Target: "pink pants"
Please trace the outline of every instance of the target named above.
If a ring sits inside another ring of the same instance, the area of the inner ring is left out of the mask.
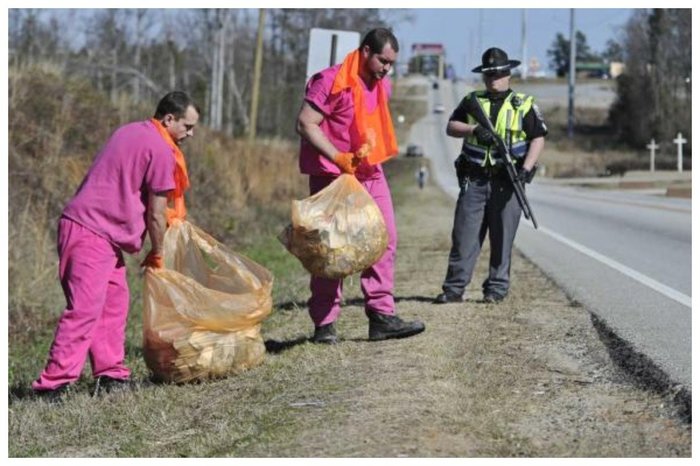
[[[365,298],[365,309],[383,314],[393,315],[395,311],[393,294],[394,280],[394,265],[397,239],[391,195],[384,173],[379,173],[368,180],[359,180],[375,201],[383,215],[388,232],[389,240],[387,250],[377,263],[362,272],[361,277],[361,288]],[[340,304],[342,296],[342,280],[320,278],[312,276],[310,281],[311,297],[308,302],[310,316],[316,326],[324,325],[335,321],[340,313]],[[336,179],[334,177],[310,176],[309,181],[310,191],[312,195],[319,191]]]
[[[124,366],[125,329],[129,303],[129,292],[126,280],[126,269],[122,252],[107,240],[69,219],[60,218],[58,231],[59,275],[67,305],[58,323],[46,367],[32,386],[34,390],[51,390],[65,384],[74,382],[80,377],[86,358],[89,352],[93,375],[124,379],[130,377],[130,370]]]

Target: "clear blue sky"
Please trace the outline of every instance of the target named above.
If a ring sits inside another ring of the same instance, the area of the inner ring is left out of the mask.
[[[447,61],[453,64],[458,75],[463,76],[480,63],[481,52],[489,47],[494,46],[504,49],[512,59],[522,60],[522,14],[526,12],[526,34],[527,56],[537,58],[542,68],[546,69],[549,62],[546,53],[559,31],[568,39],[570,26],[570,9],[532,9],[511,8],[507,9],[413,9],[407,10],[415,16],[415,23],[393,24],[401,49],[400,60],[406,60],[410,54],[411,44],[420,42],[441,43],[446,47]],[[635,10],[629,9],[586,9],[576,8],[575,13],[575,27],[586,35],[588,44],[594,52],[603,52],[608,39],[617,39],[625,24]]]

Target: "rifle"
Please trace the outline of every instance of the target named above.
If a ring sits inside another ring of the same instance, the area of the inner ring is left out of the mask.
[[[473,93],[471,99],[479,111],[481,118],[477,116],[477,120],[484,120],[479,122],[485,128],[490,132],[496,142],[496,146],[497,150],[503,158],[509,180],[513,186],[516,197],[526,219],[531,220],[535,229],[537,229],[538,225],[526,196],[524,186],[522,182],[518,177],[515,167],[511,157],[509,148],[504,141],[496,132],[494,127],[489,118],[484,112],[476,97],[476,93]]]

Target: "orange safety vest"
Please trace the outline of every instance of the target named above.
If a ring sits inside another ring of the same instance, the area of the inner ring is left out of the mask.
[[[388,105],[388,100],[384,86],[378,82],[377,110],[371,113],[367,113],[364,101],[364,92],[360,80],[359,71],[362,59],[360,50],[357,49],[346,56],[334,80],[330,94],[335,94],[347,88],[352,92],[354,108],[354,117],[353,124],[359,137],[359,145],[352,150],[357,151],[363,147],[361,156],[366,156],[368,164],[375,165],[384,162],[398,153],[396,138]]]
[[[190,186],[185,159],[184,155],[169,133],[159,120],[151,117],[151,121],[165,141],[173,150],[173,156],[176,161],[176,166],[174,171],[175,189],[168,192],[168,206],[166,210],[167,225],[171,225],[174,219],[184,220],[186,216],[186,210],[184,197],[184,193]]]

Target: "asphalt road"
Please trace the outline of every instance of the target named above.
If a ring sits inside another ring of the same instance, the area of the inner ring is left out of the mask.
[[[574,299],[581,303],[638,352],[648,357],[676,383],[691,389],[691,201],[618,190],[595,190],[550,183],[541,178],[528,187],[528,195],[541,229],[535,230],[523,217],[516,241],[516,247],[550,276]],[[442,81],[438,90],[429,88],[428,97],[431,109],[442,103],[447,110],[442,113],[430,113],[414,125],[408,140],[422,145],[425,153],[432,161],[432,176],[443,189],[455,199],[458,193],[452,164],[459,151],[461,140],[445,136],[445,128],[449,115],[468,88],[462,83]],[[552,96],[564,95],[559,88]]]

